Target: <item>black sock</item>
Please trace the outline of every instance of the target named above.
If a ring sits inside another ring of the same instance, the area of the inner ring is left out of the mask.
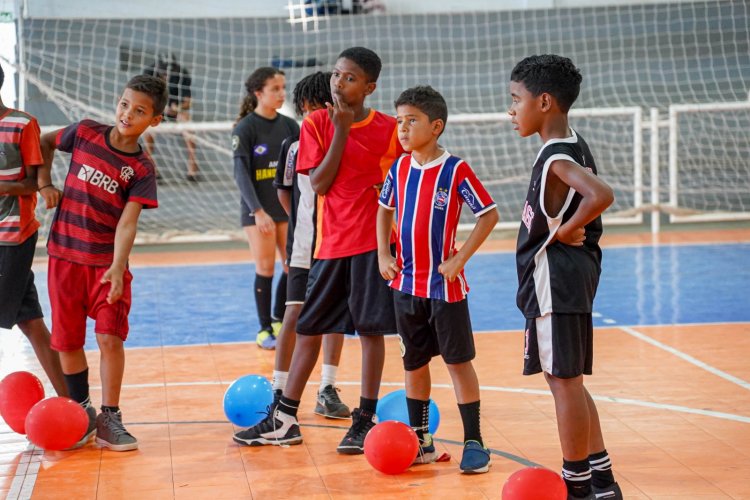
[[[375,414],[376,410],[378,399],[368,399],[360,396],[360,404],[359,406],[361,410],[369,412]]]
[[[286,305],[285,307],[287,288],[287,273],[283,272],[277,285],[275,293],[275,302],[273,310],[273,315],[272,317],[273,321],[281,321],[284,316]]]
[[[256,274],[255,279],[255,296],[256,308],[261,329],[271,330],[271,312],[272,290],[272,283],[273,277],[267,277]]]
[[[69,375],[64,373],[64,379],[71,399],[82,405],[90,402],[89,396],[88,367],[86,369],[78,373]]]
[[[562,476],[566,484],[568,492],[571,496],[578,497],[585,497],[591,494],[591,469],[589,465],[588,459],[576,461],[570,461],[563,459]]]
[[[464,429],[464,442],[471,440],[477,441],[484,446],[481,436],[480,425],[480,401],[470,403],[458,404],[459,409]]]
[[[406,400],[410,424],[413,429],[419,438],[420,442],[424,442],[424,434],[429,432],[429,400],[420,400],[407,397]]]
[[[603,451],[589,455],[588,459],[592,472],[592,484],[598,488],[604,488],[613,484],[615,481],[612,471],[612,465],[606,449]]]
[[[282,412],[288,415],[296,417],[300,402],[301,401],[296,400],[292,400],[286,397],[282,393],[277,409]]]
[[[109,412],[116,413],[120,411],[120,410],[119,406],[106,406],[102,405],[101,407],[101,411],[104,412]]]

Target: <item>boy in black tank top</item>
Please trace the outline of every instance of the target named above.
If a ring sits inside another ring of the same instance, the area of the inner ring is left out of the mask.
[[[518,237],[516,256],[519,285],[516,303],[526,318],[524,375],[543,372],[554,398],[563,457],[562,474],[567,486],[569,499],[623,499],[611,470],[611,463],[605,448],[596,407],[584,384],[583,375],[591,375],[593,338],[592,307],[601,269],[601,251],[598,243],[602,232],[601,213],[614,201],[612,189],[598,177],[594,160],[585,142],[568,124],[567,113],[579,94],[582,77],[570,59],[554,55],[530,56],[518,63],[511,73],[510,91],[512,102],[509,112],[515,129],[523,137],[539,134],[544,144],[534,164]]]

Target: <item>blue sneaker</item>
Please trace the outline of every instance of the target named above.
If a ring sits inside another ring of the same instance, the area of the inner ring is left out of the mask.
[[[470,440],[465,442],[462,459],[460,465],[460,469],[462,473],[471,474],[487,473],[491,462],[489,450],[477,441]]]
[[[273,332],[267,329],[264,329],[259,331],[256,337],[256,343],[260,348],[270,350],[274,350],[276,345],[276,338],[273,333]]]

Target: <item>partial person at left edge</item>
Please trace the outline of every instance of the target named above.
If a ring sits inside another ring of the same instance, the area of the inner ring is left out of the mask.
[[[129,333],[128,316],[131,304],[131,274],[128,268],[128,260],[136,235],[138,219],[143,208],[157,208],[155,169],[150,157],[139,145],[138,139],[148,128],[159,124],[168,98],[166,83],[158,77],[139,75],[128,81],[117,104],[114,125],[102,124],[92,120],[83,120],[42,136],[41,142],[44,164],[39,170],[38,181],[48,209],[57,207],[48,239],[48,286],[52,311],[52,348],[59,352],[65,380],[71,397],[85,409],[89,417],[89,428],[77,446],[82,446],[96,433],[96,443],[115,451],[128,451],[138,449],[138,441],[123,425],[119,404],[125,361],[124,343]],[[94,320],[96,337],[100,352],[100,370],[102,390],[101,412],[98,416],[90,400],[87,357],[84,351],[87,316]],[[55,149],[71,153],[69,166],[62,192],[51,184],[51,171]]]
[[[40,224],[34,215],[37,201],[37,170],[43,162],[40,146],[40,130],[37,120],[32,116],[19,110],[6,107],[0,98],[0,328],[9,329],[16,325],[29,340],[41,365],[59,396],[67,396],[68,392],[64,382],[58,354],[50,348],[50,333],[43,319],[43,315],[34,281],[32,267]],[[0,89],[4,82],[4,72],[0,66]],[[50,189],[42,184],[43,189]]]

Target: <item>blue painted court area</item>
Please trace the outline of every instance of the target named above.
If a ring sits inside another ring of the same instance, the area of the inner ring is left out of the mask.
[[[595,326],[680,324],[691,323],[750,322],[750,244],[738,244],[604,248],[603,273],[595,306]],[[128,347],[217,343],[253,340],[258,327],[252,288],[254,272],[251,264],[134,268],[133,305],[130,317],[131,333],[127,343]],[[474,330],[522,330],[524,320],[515,305],[516,280],[514,255],[510,253],[476,254],[467,267],[467,277],[471,288],[469,301]],[[49,318],[45,273],[38,273],[36,280],[47,318]],[[93,349],[96,345],[90,324],[86,348]]]

